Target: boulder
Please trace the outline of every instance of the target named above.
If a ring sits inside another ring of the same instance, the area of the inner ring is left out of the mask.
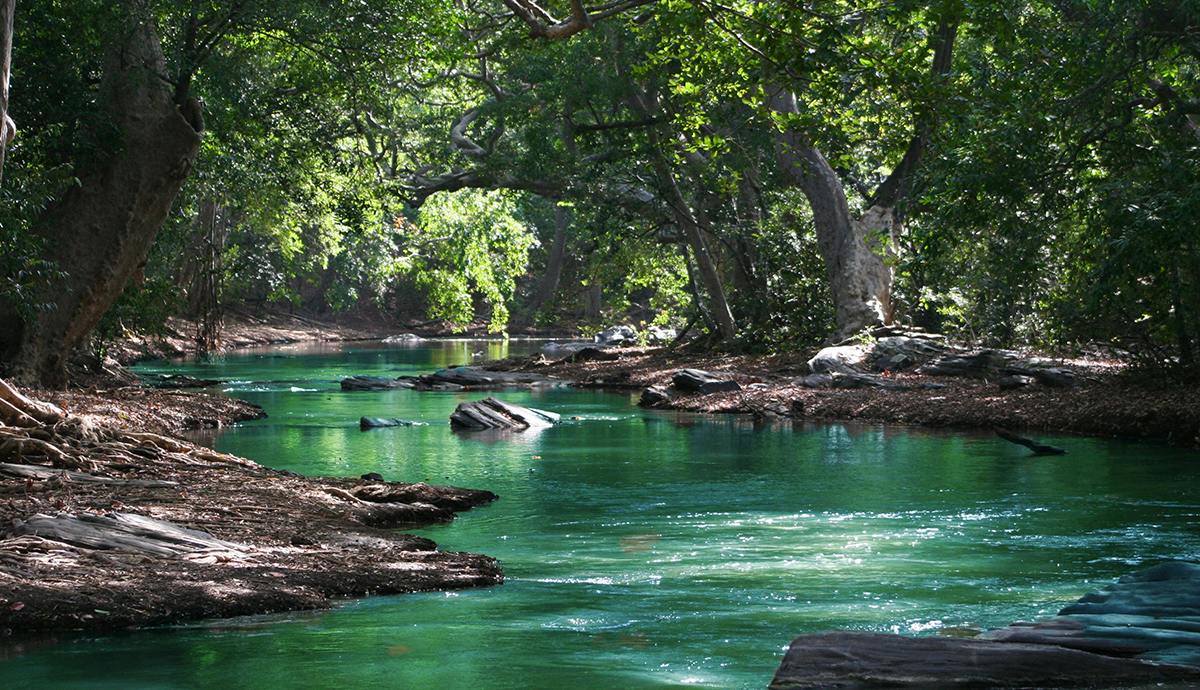
[[[833,379],[832,375],[828,373],[815,373],[795,380],[794,382],[809,388],[819,388],[831,383]]]
[[[741,385],[731,379],[723,379],[711,373],[694,369],[683,369],[673,373],[672,384],[677,390],[704,394],[727,391],[741,391]]]
[[[426,339],[411,333],[403,333],[384,338],[382,342],[389,344],[412,344],[414,345],[426,342]]]
[[[650,407],[655,405],[672,399],[674,397],[669,388],[658,386],[652,386],[645,389],[642,393],[639,399],[638,405],[642,407]]]
[[[830,376],[832,381],[832,387],[839,389],[852,389],[875,388],[883,387],[886,385],[884,381],[876,376],[866,374],[833,372]],[[909,387],[900,387],[905,391]]]
[[[512,429],[517,430],[545,428],[557,423],[561,417],[557,414],[507,403],[490,397],[480,401],[460,403],[450,417],[451,427],[472,430],[495,429]]]
[[[925,338],[902,336],[891,336],[878,339],[865,359],[875,371],[898,371],[927,362],[943,354],[946,348],[940,343]]]
[[[1066,368],[1056,367],[1037,367],[1009,366],[1004,368],[1003,372],[1011,376],[1017,376],[1029,378],[1035,380],[1042,385],[1049,387],[1066,388],[1074,388],[1077,384],[1075,372]]]
[[[628,346],[636,343],[637,333],[635,329],[629,326],[615,326],[604,330],[596,334],[593,339],[594,343],[609,347],[618,346]]]
[[[999,388],[1003,391],[1012,390],[1016,390],[1027,387],[1035,383],[1036,379],[1032,377],[1020,375],[1010,375],[1002,378],[997,382]]]
[[[542,346],[541,350],[551,356],[560,356],[565,353],[571,353],[586,348],[593,348],[597,345],[592,342],[571,342],[561,343],[551,342]]]
[[[958,376],[972,378],[985,378],[994,374],[1008,362],[1015,361],[1017,357],[1016,353],[999,350],[987,349],[976,353],[964,354],[950,354],[942,356],[928,365],[920,369],[918,373],[936,376]]]
[[[393,418],[387,418],[365,417],[360,417],[360,429],[365,431],[369,429],[376,428],[410,426],[423,426],[427,423],[404,420]]]
[[[865,345],[859,344],[824,348],[808,361],[808,365],[812,373],[828,373],[833,372],[852,373],[856,371],[856,367],[866,359],[870,349]]]
[[[674,342],[678,337],[678,333],[676,329],[659,327],[660,326],[652,326],[647,329],[647,340],[650,344],[657,345],[668,345]]]
[[[615,352],[611,352],[594,347],[584,347],[561,361],[568,363],[575,363],[591,361],[615,361],[620,359],[620,355]]]

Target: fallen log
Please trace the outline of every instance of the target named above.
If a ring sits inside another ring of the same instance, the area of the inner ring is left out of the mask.
[[[137,480],[123,479],[93,475],[81,472],[60,470],[44,466],[0,463],[0,475],[22,479],[29,479],[44,481],[54,478],[64,478],[68,481],[74,482],[112,486],[121,486],[155,488],[162,488],[178,486],[177,482],[165,480]]]
[[[117,550],[163,557],[171,557],[200,552],[242,552],[242,546],[214,538],[205,532],[183,528],[169,522],[129,513],[108,513],[100,515],[60,513],[56,516],[37,514],[13,525],[9,532],[11,536],[35,536],[84,548],[98,550]]]
[[[399,419],[395,418],[389,418],[365,417],[360,417],[360,429],[364,431],[374,428],[418,426],[423,426],[427,423]]]
[[[1034,455],[1058,455],[1067,454],[1066,450],[1052,445],[1044,444],[1035,441],[1029,438],[1013,433],[1001,428],[997,427],[993,429],[1000,438],[1013,443],[1024,446],[1033,451]]]

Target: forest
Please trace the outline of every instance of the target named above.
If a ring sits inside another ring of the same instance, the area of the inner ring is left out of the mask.
[[[615,0],[590,7],[581,2],[368,0],[349,1],[29,0],[7,7],[5,128],[0,209],[0,290],[5,324],[0,350],[6,374],[27,384],[61,386],[66,358],[131,332],[152,331],[169,314],[187,314],[203,324],[197,347],[216,348],[222,314],[270,307],[328,316],[358,310],[397,320],[482,324],[496,334],[625,324],[689,326],[709,347],[775,353],[842,341],[877,326],[899,322],[984,345],[1114,355],[1182,376],[1194,365],[1200,324],[1198,4],[1190,0],[810,1]]]

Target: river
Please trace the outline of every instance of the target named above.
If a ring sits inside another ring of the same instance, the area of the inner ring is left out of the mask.
[[[537,343],[450,341],[403,347],[370,343],[274,348],[230,354],[219,364],[153,362],[138,369],[228,380],[227,393],[263,405],[270,417],[228,429],[208,439],[215,447],[283,470],[346,477],[377,471],[389,480],[443,483],[495,491],[499,501],[420,532],[446,549],[486,553],[500,559],[508,581],[493,589],[368,598],[343,602],[332,610],[234,619],[171,628],[72,638],[0,663],[6,688],[288,688],[467,689],[766,688],[793,635],[837,629],[954,635],[1044,615],[1130,571],[1166,559],[1200,560],[1200,469],[1195,452],[1142,443],[1062,436],[1041,437],[1070,451],[1066,456],[1041,457],[989,435],[865,425],[756,426],[747,419],[650,412],[635,407],[636,396],[569,389],[496,393],[505,400],[561,413],[565,422],[543,432],[498,439],[453,432],[446,422],[455,405],[480,394],[398,391],[342,392],[337,381],[354,373],[395,376],[532,350]],[[412,419],[429,425],[360,431],[356,420],[362,415]]]

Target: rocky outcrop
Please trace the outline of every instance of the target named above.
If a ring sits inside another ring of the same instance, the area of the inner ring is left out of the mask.
[[[417,376],[402,376],[395,379],[373,376],[354,376],[341,381],[341,389],[349,391],[394,389],[408,389],[420,391],[496,390],[500,389],[546,387],[565,385],[562,381],[540,374],[520,372],[505,372],[489,371],[473,367],[457,367]]]
[[[470,430],[503,429],[520,430],[545,428],[559,422],[560,416],[555,413],[519,406],[489,397],[480,401],[460,403],[450,417],[451,426],[456,428]]]
[[[1055,646],[940,637],[913,638],[877,633],[839,632],[799,636],[792,642],[770,686],[770,690],[862,690],[884,688],[940,689],[959,688],[1126,688],[1134,685],[1177,682],[1200,682],[1200,670],[1156,665],[1135,659],[1114,658]]]
[[[1135,685],[1176,684],[1168,687],[1200,687],[1200,573],[1200,564],[1170,561],[1126,576],[1099,592],[1088,594],[1052,618],[1034,623],[1016,623],[972,639],[940,637],[915,638],[875,633],[841,632],[800,636],[794,639],[770,687],[774,690],[897,688],[1127,688]]]

